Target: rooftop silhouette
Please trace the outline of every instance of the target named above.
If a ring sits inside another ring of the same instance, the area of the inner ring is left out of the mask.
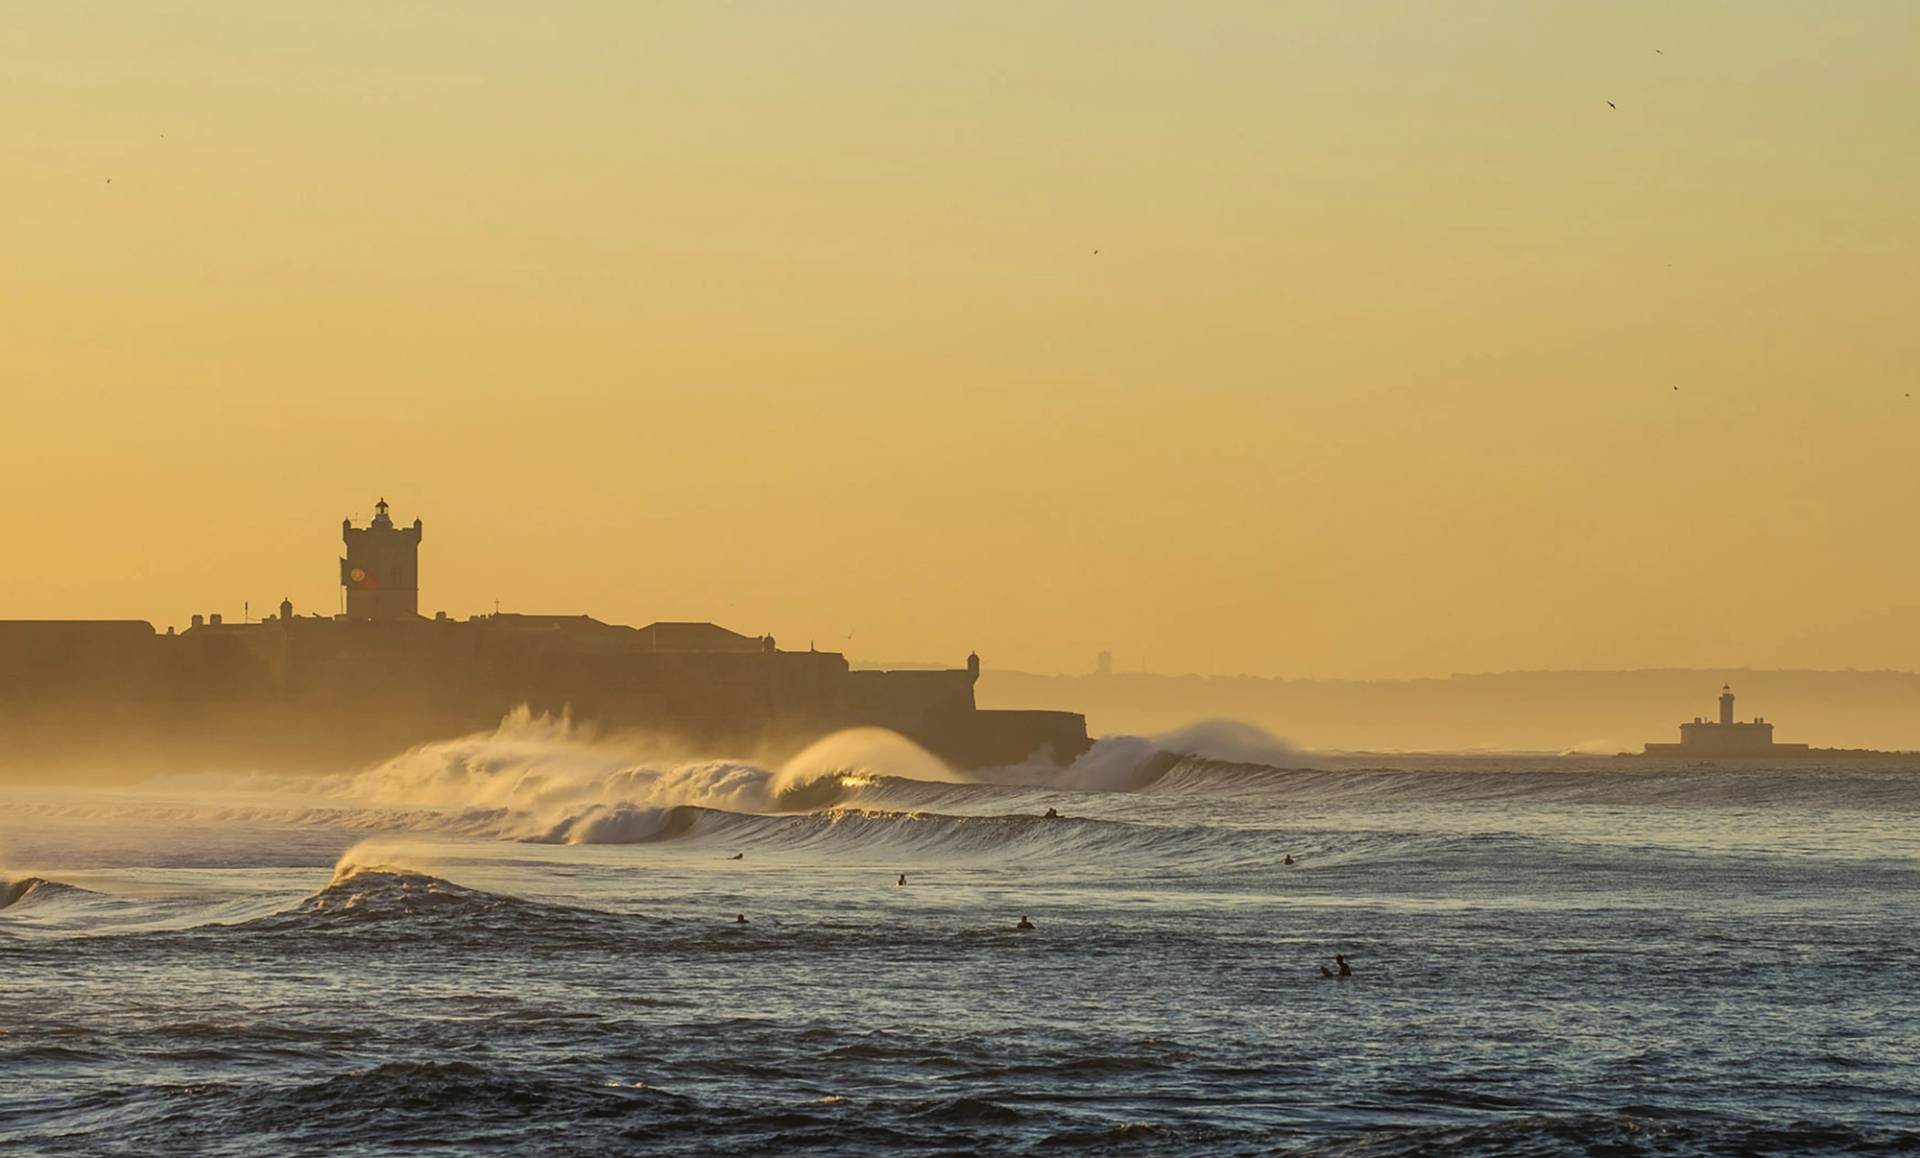
[[[1676,744],[1647,743],[1643,755],[1698,758],[1727,757],[1762,757],[1805,753],[1810,750],[1807,744],[1778,744],[1773,739],[1773,725],[1760,717],[1746,723],[1736,721],[1734,714],[1735,695],[1729,685],[1723,685],[1718,699],[1719,717],[1717,721],[1708,721],[1700,716],[1680,726],[1681,740]]]
[[[973,694],[982,669],[976,654],[954,669],[855,672],[839,652],[781,650],[772,635],[748,636],[709,622],[655,622],[639,628],[603,622],[586,615],[486,614],[460,620],[418,613],[422,521],[396,527],[383,497],[366,527],[342,520],[345,555],[339,562],[344,611],[300,616],[289,599],[260,622],[227,623],[220,614],[193,615],[187,631],[161,634],[141,621],[0,621],[0,711],[28,746],[107,742],[329,762],[492,726],[516,707],[559,714],[605,727],[641,729],[718,752],[808,742],[841,727],[888,727],[959,767],[1075,758],[1089,746],[1084,717],[1072,712],[980,710]],[[67,725],[89,711],[121,726],[77,732]]]

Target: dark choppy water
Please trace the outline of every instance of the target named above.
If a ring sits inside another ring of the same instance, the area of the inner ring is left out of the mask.
[[[654,772],[581,740],[505,734],[409,755],[375,774],[296,791],[285,783],[209,781],[146,797],[19,793],[1,809],[0,1151],[161,1153],[360,1152],[919,1152],[1690,1154],[1920,1152],[1920,768],[1653,770],[1610,760],[1315,761],[1315,770],[1140,759],[1109,747],[1065,789],[1011,770],[989,785],[895,777],[884,753],[847,780],[713,763]],[[1356,976],[1323,982],[1317,968],[1340,951]]]

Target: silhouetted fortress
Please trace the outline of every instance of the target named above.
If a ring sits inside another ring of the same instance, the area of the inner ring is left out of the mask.
[[[1759,717],[1749,722],[1737,722],[1734,718],[1735,697],[1730,687],[1724,685],[1719,698],[1719,718],[1716,723],[1700,717],[1680,725],[1681,739],[1679,743],[1646,743],[1643,754],[1649,756],[1702,758],[1807,755],[1811,750],[1806,743],[1780,744],[1773,741],[1773,725]]]
[[[983,711],[974,706],[979,657],[951,670],[855,671],[840,653],[780,650],[771,636],[748,637],[707,622],[657,622],[638,629],[574,616],[491,614],[459,620],[418,615],[420,522],[396,527],[383,499],[368,527],[343,522],[342,615],[298,615],[288,601],[263,621],[237,624],[195,614],[187,631],[160,633],[143,621],[0,621],[0,728],[7,760],[83,756],[147,761],[325,767],[383,756],[415,743],[491,728],[516,707],[560,714],[607,731],[641,729],[726,753],[729,749],[799,744],[843,727],[869,725],[897,730],[956,766],[977,768],[1041,758],[1066,763],[1088,748],[1084,716],[1061,711]]]

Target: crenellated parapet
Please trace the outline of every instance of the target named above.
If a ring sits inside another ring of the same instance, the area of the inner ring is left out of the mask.
[[[346,556],[340,560],[340,581],[346,592],[346,618],[357,620],[404,620],[418,617],[418,552],[424,526],[417,518],[410,527],[396,527],[390,519],[385,499],[376,503],[376,515],[366,528],[355,528],[350,518],[342,521]]]
[[[366,527],[343,519],[345,614],[296,616],[290,598],[265,620],[194,614],[189,629],[160,635],[147,623],[0,623],[0,730],[19,752],[67,747],[95,739],[131,746],[146,756],[169,744],[184,760],[307,761],[330,767],[432,739],[488,728],[516,709],[553,713],[602,729],[633,730],[728,754],[802,744],[844,727],[890,727],[959,767],[1044,758],[1067,762],[1088,748],[1084,717],[1073,713],[979,711],[974,698],[981,658],[944,670],[857,671],[837,652],[781,650],[771,635],[745,635],[709,622],[662,621],[635,628],[578,615],[485,614],[459,620],[418,615],[420,521],[396,527],[383,499]],[[114,720],[110,730],[75,728],[75,720]]]

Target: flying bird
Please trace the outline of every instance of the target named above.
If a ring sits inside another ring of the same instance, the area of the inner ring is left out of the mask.
[[[1617,105],[1611,101],[1607,101],[1609,107],[1617,109]]]

